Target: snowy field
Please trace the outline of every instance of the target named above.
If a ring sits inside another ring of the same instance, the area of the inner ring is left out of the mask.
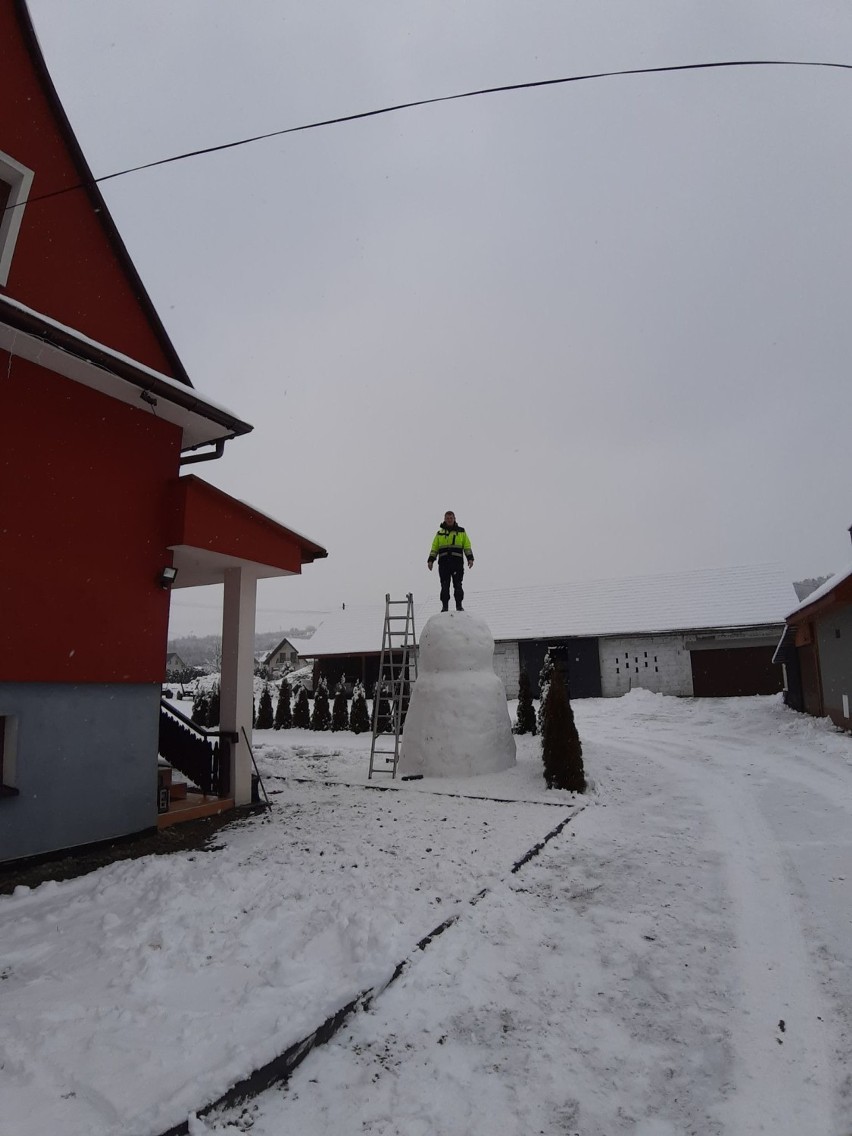
[[[192,1133],[250,1131],[256,1136],[370,1133],[376,1136],[526,1136],[539,1133],[584,1136],[850,1136],[852,1126],[852,737],[784,709],[778,698],[684,701],[638,692],[621,699],[574,703],[592,790],[584,799],[544,790],[535,740],[520,737],[516,768],[464,781],[366,782],[370,737],[293,731],[255,733],[255,751],[275,807],[218,833],[215,850],[124,861],[81,878],[0,897],[0,1133],[4,1136],[154,1136],[189,1118]],[[312,1031],[359,992],[382,991],[297,1069],[286,1088],[273,1088],[240,1108],[195,1119],[192,1114]],[[568,818],[567,826],[514,874],[511,867]],[[415,945],[450,917],[457,919],[421,951]],[[400,976],[384,990],[398,963],[408,959]]]

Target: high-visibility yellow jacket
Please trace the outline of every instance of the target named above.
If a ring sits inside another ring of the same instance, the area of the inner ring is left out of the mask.
[[[432,543],[429,559],[429,563],[448,555],[461,557],[462,555],[466,556],[469,564],[474,561],[470,540],[464,528],[457,525],[451,528],[440,527]]]

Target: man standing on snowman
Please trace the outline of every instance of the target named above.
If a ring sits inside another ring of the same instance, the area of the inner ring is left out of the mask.
[[[468,567],[472,568],[474,561],[469,537],[464,528],[458,525],[454,512],[447,511],[432,543],[427,565],[431,572],[437,558],[441,586],[440,595],[443,611],[448,612],[451,582],[457,611],[463,611],[463,603],[464,593],[462,584],[464,573],[464,563],[466,558]]]

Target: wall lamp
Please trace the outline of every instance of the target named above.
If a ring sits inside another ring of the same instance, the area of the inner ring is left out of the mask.
[[[174,584],[178,571],[175,567],[168,566],[163,568],[157,581],[163,589],[168,589]]]

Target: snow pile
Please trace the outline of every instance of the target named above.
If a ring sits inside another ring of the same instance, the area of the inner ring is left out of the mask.
[[[405,724],[399,768],[401,776],[463,777],[499,772],[515,765],[516,752],[504,687],[493,669],[494,640],[485,622],[467,613],[449,612],[435,615],[427,622],[421,638],[419,670]]]

